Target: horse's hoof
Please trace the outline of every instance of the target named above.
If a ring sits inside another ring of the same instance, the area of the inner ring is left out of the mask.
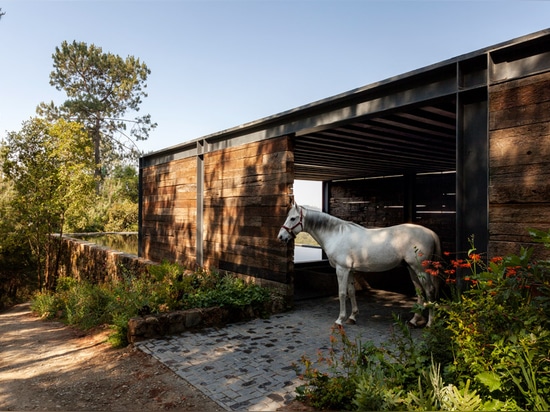
[[[417,324],[413,323],[410,321],[408,321],[407,324],[408,327],[415,329],[419,328],[419,326]]]
[[[345,323],[351,325],[355,325],[356,323],[357,322],[353,319],[348,318]]]

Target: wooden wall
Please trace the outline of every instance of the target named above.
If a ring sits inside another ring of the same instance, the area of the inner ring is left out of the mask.
[[[454,251],[456,240],[456,201],[455,190],[456,173],[451,173],[441,174],[419,175],[414,177],[414,188],[411,201],[415,204],[415,212],[413,217],[407,219],[404,212],[404,206],[407,201],[405,180],[403,176],[331,182],[329,191],[330,201],[330,214],[369,228],[390,226],[403,223],[407,221],[425,226],[433,230],[440,236],[443,251]]]
[[[278,232],[286,217],[290,203],[292,186],[294,179],[294,159],[290,137],[281,137],[221,150],[205,154],[204,160],[205,178],[204,203],[204,265],[285,284],[292,284],[291,274],[293,270],[292,251],[277,239]]]
[[[386,227],[404,222],[403,206],[404,202],[404,183],[402,177],[393,178],[365,179],[331,182],[329,195],[330,207],[329,213],[342,219],[354,222],[366,227]]]
[[[290,203],[294,178],[294,162],[291,137],[281,137],[205,153],[204,158],[203,220],[202,231],[203,262],[201,266],[229,271],[259,279],[281,283],[292,286],[293,264],[293,250],[276,239],[278,232],[286,217]],[[156,262],[167,260],[193,267],[197,266],[197,157],[186,158],[142,169],[142,215],[140,256]]]
[[[196,224],[197,202],[197,159],[193,157],[182,159],[155,166],[147,167],[142,170],[142,214],[140,256],[156,262],[167,260],[180,263],[194,268],[196,262]]]
[[[493,256],[519,252],[520,245],[532,246],[527,230],[530,227],[545,230],[550,229],[550,72],[502,83],[491,87],[489,92],[490,128],[489,138],[490,142],[489,231],[489,254]],[[535,245],[538,255],[550,257],[549,253],[540,245]]]

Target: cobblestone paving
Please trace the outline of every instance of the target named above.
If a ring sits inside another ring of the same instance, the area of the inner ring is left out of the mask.
[[[292,366],[298,363],[304,354],[315,360],[318,350],[329,349],[331,329],[339,311],[338,298],[323,298],[296,302],[295,308],[290,312],[274,315],[267,319],[258,319],[248,322],[231,324],[221,328],[210,328],[195,332],[186,332],[180,335],[137,343],[139,349],[153,356],[227,410],[272,411],[276,410],[295,398],[295,388],[302,384]],[[394,312],[408,320],[414,299],[400,294],[377,290],[373,290],[366,294],[358,296],[359,311],[358,324],[345,326],[346,334],[351,340],[358,339],[363,342],[370,340],[377,344],[387,341],[391,333]]]

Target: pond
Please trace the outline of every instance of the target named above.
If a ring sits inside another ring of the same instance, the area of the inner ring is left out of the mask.
[[[114,250],[130,254],[138,255],[138,236],[137,232],[124,232],[120,233],[96,233],[74,234],[69,234],[68,236],[78,239],[94,243],[100,246],[104,246]],[[302,243],[299,238],[295,248],[294,262],[318,261],[322,259],[322,251],[320,247],[316,246],[314,241],[309,243],[306,238]]]
[[[110,249],[130,254],[138,255],[138,232],[120,232],[118,233],[98,233],[76,234],[70,234],[69,236],[74,238],[83,240],[94,243],[100,246],[104,246]]]

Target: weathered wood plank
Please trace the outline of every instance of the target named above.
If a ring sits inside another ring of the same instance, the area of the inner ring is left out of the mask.
[[[491,205],[495,205],[501,203],[546,203],[550,202],[550,170],[547,174],[532,174],[520,176],[515,175],[509,178],[500,178],[493,176],[491,182],[489,189],[489,200]]]
[[[489,149],[490,165],[491,169],[498,167],[520,164],[548,163],[550,156],[550,120],[549,122],[517,127],[501,130],[497,130],[490,133],[490,142]]]
[[[547,225],[550,220],[550,203],[530,204],[515,204],[491,204],[489,211],[489,220],[490,224],[501,223],[512,223],[518,225],[520,230],[524,227],[535,227],[543,225]]]
[[[531,124],[546,122],[550,121],[550,102],[541,102],[541,103],[524,106],[514,107],[498,111],[490,112],[489,126],[490,130],[494,130],[520,126]]]
[[[490,89],[489,100],[490,104],[489,106],[491,111],[499,111],[515,107],[536,104],[541,102],[550,101],[550,72],[541,74],[494,85]]]

